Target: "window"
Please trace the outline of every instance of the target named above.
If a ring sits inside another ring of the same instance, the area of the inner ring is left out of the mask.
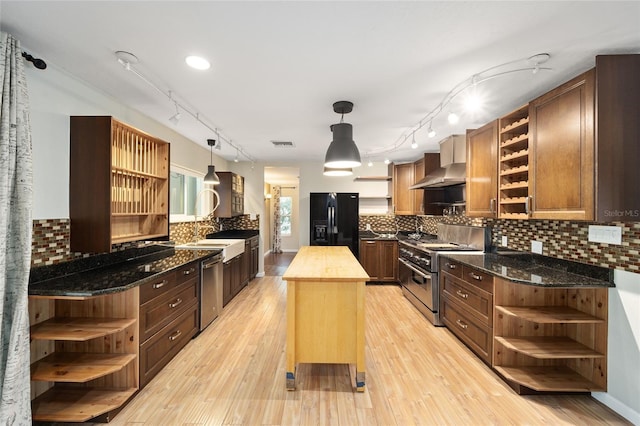
[[[170,180],[170,222],[177,222],[192,221],[196,212],[199,217],[207,214],[211,211],[213,204],[212,194],[209,191],[208,196],[203,196],[197,200],[198,195],[204,187],[203,176],[187,169],[180,168],[179,166],[171,165]],[[196,209],[196,202],[199,203]]]
[[[286,196],[280,196],[280,228],[282,236],[291,236],[292,228],[292,197]]]

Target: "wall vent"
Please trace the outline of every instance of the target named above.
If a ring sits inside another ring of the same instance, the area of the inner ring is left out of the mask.
[[[275,148],[292,148],[295,146],[293,142],[291,141],[271,141],[271,142]]]

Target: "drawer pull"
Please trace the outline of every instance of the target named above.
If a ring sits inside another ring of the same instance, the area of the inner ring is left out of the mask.
[[[480,275],[476,274],[472,272],[470,272],[469,275],[470,276],[475,280],[480,281],[482,281],[483,277]]]
[[[166,280],[162,280],[161,282],[155,283],[153,284],[152,288],[155,289],[159,289],[161,288],[169,282]]]
[[[467,329],[468,327],[469,326],[460,320],[458,319],[457,318],[456,323],[459,327],[463,329]]]
[[[457,267],[457,265],[455,264],[446,263],[445,266],[451,270],[455,270]]]
[[[456,290],[456,294],[460,297],[464,299],[468,299],[469,295],[468,293],[464,293],[459,290]]]
[[[170,341],[174,341],[181,335],[181,331],[179,330],[177,330],[177,331],[168,337]]]
[[[188,270],[183,271],[183,275],[190,275],[190,274],[195,272],[195,268],[191,268]]]
[[[168,306],[171,308],[174,308],[178,306],[182,303],[182,299],[178,298],[177,298],[175,302],[171,303],[170,302]]]

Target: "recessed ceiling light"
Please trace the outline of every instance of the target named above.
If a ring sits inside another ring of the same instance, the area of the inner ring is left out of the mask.
[[[195,69],[201,70],[205,70],[210,68],[210,62],[205,59],[201,57],[197,56],[189,56],[185,58],[185,62],[191,67]]]

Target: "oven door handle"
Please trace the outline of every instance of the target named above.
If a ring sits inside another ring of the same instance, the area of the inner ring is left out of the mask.
[[[399,258],[399,262],[417,274],[424,278],[430,278],[430,274],[427,274],[414,267],[408,263],[408,262],[403,259]]]

